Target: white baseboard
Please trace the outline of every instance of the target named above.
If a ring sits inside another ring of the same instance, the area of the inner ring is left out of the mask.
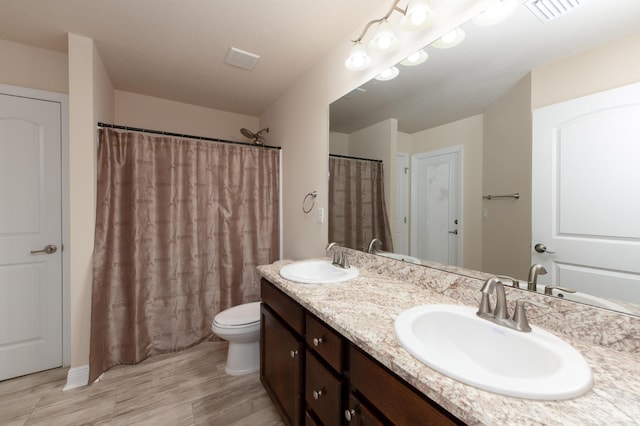
[[[70,368],[67,375],[67,382],[63,388],[63,392],[69,390],[88,385],[89,375],[89,365],[85,365],[78,367]]]

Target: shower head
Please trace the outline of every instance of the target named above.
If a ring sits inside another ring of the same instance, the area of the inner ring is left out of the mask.
[[[248,138],[253,139],[253,143],[257,144],[258,145],[264,145],[264,138],[262,135],[263,132],[269,132],[269,128],[265,128],[255,133],[252,132],[245,128],[241,128],[240,131],[244,136]]]

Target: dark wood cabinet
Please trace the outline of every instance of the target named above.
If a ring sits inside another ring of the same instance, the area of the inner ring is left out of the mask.
[[[261,309],[260,379],[286,424],[295,425],[301,424],[303,416],[304,355],[305,357],[304,342],[300,334],[287,323],[283,322],[281,315],[293,318],[302,318],[302,308],[291,299],[286,300],[287,295],[274,293],[274,298],[268,290],[263,296],[263,303]],[[267,304],[273,301],[273,305]],[[272,305],[277,309],[271,309]]]
[[[370,357],[269,282],[263,278],[261,286],[263,304],[261,308],[261,380],[286,424],[328,425],[441,425],[463,424],[447,412],[374,359]]]

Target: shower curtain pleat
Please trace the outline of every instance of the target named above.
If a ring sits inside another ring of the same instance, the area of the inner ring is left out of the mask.
[[[209,142],[109,129],[99,129],[97,202],[93,273],[90,353],[90,383],[113,365],[137,363],[152,355],[181,350],[212,337],[211,322],[218,312],[235,305],[259,300],[259,278],[255,266],[274,262],[278,258],[279,154],[277,150]]]
[[[383,163],[358,159],[334,157],[329,157],[330,178],[329,183],[329,242],[335,242],[346,247],[361,249],[365,249],[373,238],[378,238],[382,243],[382,250],[393,251],[393,243],[385,204],[384,189]]]

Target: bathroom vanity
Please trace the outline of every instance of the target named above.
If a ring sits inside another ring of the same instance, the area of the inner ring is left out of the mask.
[[[258,270],[262,277],[261,380],[287,424],[581,424],[640,424],[640,340],[640,322],[638,318],[532,294],[527,296],[547,304],[549,309],[530,309],[530,322],[559,336],[580,351],[591,367],[595,385],[582,397],[561,401],[539,401],[502,396],[461,383],[430,368],[413,357],[399,345],[394,332],[394,320],[404,310],[422,304],[450,304],[478,306],[482,281],[349,250],[350,261],[360,269],[360,276],[347,282],[331,284],[300,284],[282,278],[278,272],[288,261],[260,266]],[[515,298],[523,296],[507,289],[511,312]]]
[[[376,425],[388,423],[405,424],[453,425],[462,423],[410,385],[373,359],[268,281],[262,278],[261,289],[263,304],[261,310],[261,380],[285,421],[291,424],[312,424],[339,425],[345,422],[353,424]]]

